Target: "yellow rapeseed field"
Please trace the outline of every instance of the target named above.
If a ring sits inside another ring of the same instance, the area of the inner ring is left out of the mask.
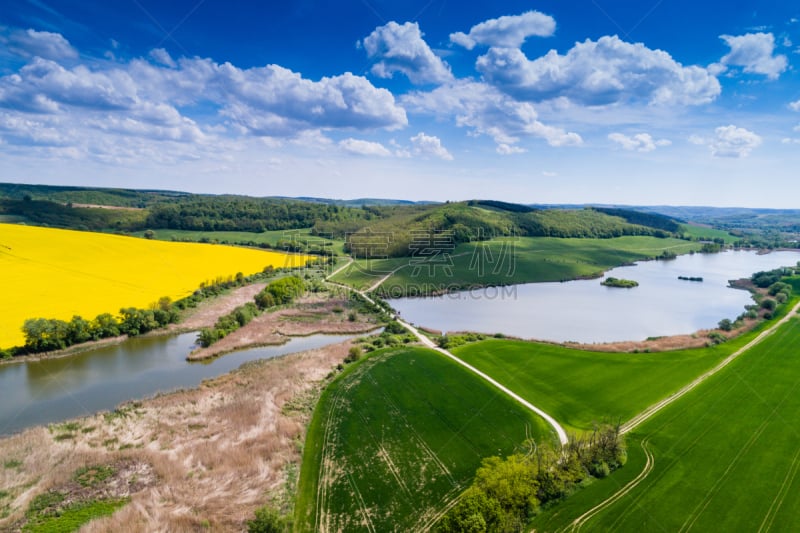
[[[0,224],[0,349],[21,345],[25,342],[21,328],[25,319],[42,317],[69,320],[76,314],[89,320],[104,312],[115,314],[123,307],[147,308],[161,297],[168,296],[174,300],[190,295],[203,282],[242,273],[247,275],[262,271],[266,267],[303,266],[309,257],[219,245],[154,241],[124,236],[7,224]]]

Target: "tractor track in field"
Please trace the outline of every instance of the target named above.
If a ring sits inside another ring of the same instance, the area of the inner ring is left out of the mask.
[[[647,446],[648,443],[646,439],[641,442],[641,446],[645,453],[646,457],[646,462],[642,471],[637,477],[632,480],[613,495],[597,505],[577,518],[562,531],[565,533],[578,533],[581,529],[588,521],[634,489],[651,473],[655,465],[654,456]]]
[[[782,318],[745,345],[727,357],[713,368],[700,376],[676,392],[660,401],[650,406],[627,422],[621,426],[621,433],[628,433],[649,419],[661,410],[685,395],[730,364],[741,355],[760,343],[774,332],[779,327],[795,316],[800,308],[800,301]]]
[[[703,374],[675,393],[649,407],[623,425],[620,430],[623,434],[632,431],[660,411],[694,389],[709,378],[723,369],[741,355],[760,343],[797,314],[800,309],[800,301],[782,318],[745,345],[726,358],[713,368]],[[654,465],[654,459],[651,452],[646,448],[647,439],[644,439],[641,443],[647,457],[647,461],[643,470],[637,477],[614,494],[574,520],[564,531],[577,533],[588,520],[627,494],[652,473]]]

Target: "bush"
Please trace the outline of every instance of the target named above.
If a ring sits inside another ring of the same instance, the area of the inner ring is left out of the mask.
[[[708,338],[710,339],[713,344],[719,344],[723,343],[728,340],[726,336],[718,332],[714,331],[713,331],[708,334]]]
[[[760,303],[761,308],[765,309],[769,311],[774,311],[777,306],[777,304],[776,300],[768,298],[766,298]]]
[[[354,362],[359,360],[362,354],[362,349],[358,346],[352,346],[349,351],[347,356],[344,361],[348,363]]]
[[[289,525],[284,517],[282,517],[278,511],[268,506],[264,506],[255,511],[255,519],[247,521],[247,529],[248,533],[283,533],[289,531]]]
[[[721,320],[718,324],[719,329],[723,331],[731,331],[733,328],[733,323],[728,318]]]

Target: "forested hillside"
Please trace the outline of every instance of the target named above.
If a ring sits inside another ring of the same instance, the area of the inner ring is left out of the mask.
[[[541,209],[523,205],[491,200],[474,200],[466,202],[432,204],[372,201],[372,205],[344,205],[340,202],[307,201],[283,198],[263,198],[229,195],[203,195],[164,191],[145,191],[0,184],[0,219],[31,224],[87,230],[131,233],[152,230],[261,233],[271,231],[310,229],[312,234],[345,241],[345,250],[360,255],[366,253],[366,248],[385,244],[383,253],[392,257],[409,256],[416,240],[441,236],[451,245],[509,235],[569,238],[608,238],[633,235],[667,237],[679,234],[680,224],[666,216],[620,209],[580,208],[574,209]]]

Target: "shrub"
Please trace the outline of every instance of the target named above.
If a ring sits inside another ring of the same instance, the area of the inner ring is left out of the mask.
[[[268,506],[264,506],[255,511],[255,519],[247,521],[247,529],[248,533],[283,533],[289,531],[289,525],[284,517],[281,516],[278,511]]]
[[[776,300],[770,298],[766,298],[761,302],[760,306],[764,309],[768,310],[769,311],[774,311],[777,306],[777,304]]]
[[[359,360],[362,354],[362,349],[358,346],[352,346],[349,351],[347,356],[344,361],[348,363],[354,362]]]
[[[713,344],[720,344],[726,341],[727,341],[727,337],[719,332],[713,331],[708,334],[708,338],[712,341]]]
[[[718,324],[719,329],[723,330],[724,331],[731,331],[733,328],[733,323],[728,318],[721,320]]]

